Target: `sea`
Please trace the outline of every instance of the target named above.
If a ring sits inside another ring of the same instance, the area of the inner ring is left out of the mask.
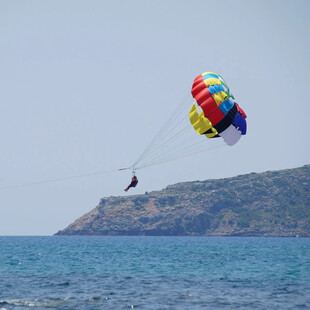
[[[10,237],[0,237],[0,310],[20,309],[151,309],[310,309],[310,238],[204,237],[152,237],[80,236]]]

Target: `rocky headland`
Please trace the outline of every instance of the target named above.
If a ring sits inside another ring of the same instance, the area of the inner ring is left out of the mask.
[[[157,236],[290,236],[310,237],[310,164],[299,168],[242,175],[230,178],[188,182],[171,185],[160,191],[155,191],[141,195],[136,195],[124,197],[112,197],[102,198],[98,206],[78,219],[63,230],[59,231],[55,235],[134,235]]]

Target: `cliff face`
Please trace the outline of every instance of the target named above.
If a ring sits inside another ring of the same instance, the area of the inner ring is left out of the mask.
[[[310,236],[310,164],[301,168],[261,173],[253,173],[224,179],[188,182],[171,185],[160,191],[156,191],[140,195],[125,197],[110,197],[102,199],[97,207],[74,222],[65,229],[55,235],[151,235],[184,236],[188,235],[225,236]]]

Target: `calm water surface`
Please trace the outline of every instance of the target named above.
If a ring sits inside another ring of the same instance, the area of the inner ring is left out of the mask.
[[[310,238],[241,238],[207,237],[62,237],[0,237],[0,309],[77,309],[310,309]]]

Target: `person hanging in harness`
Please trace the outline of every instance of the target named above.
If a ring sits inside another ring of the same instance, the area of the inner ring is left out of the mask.
[[[129,188],[133,187],[137,187],[136,186],[138,183],[138,179],[134,174],[131,181],[131,183],[126,187],[125,191],[127,192],[129,189]]]

